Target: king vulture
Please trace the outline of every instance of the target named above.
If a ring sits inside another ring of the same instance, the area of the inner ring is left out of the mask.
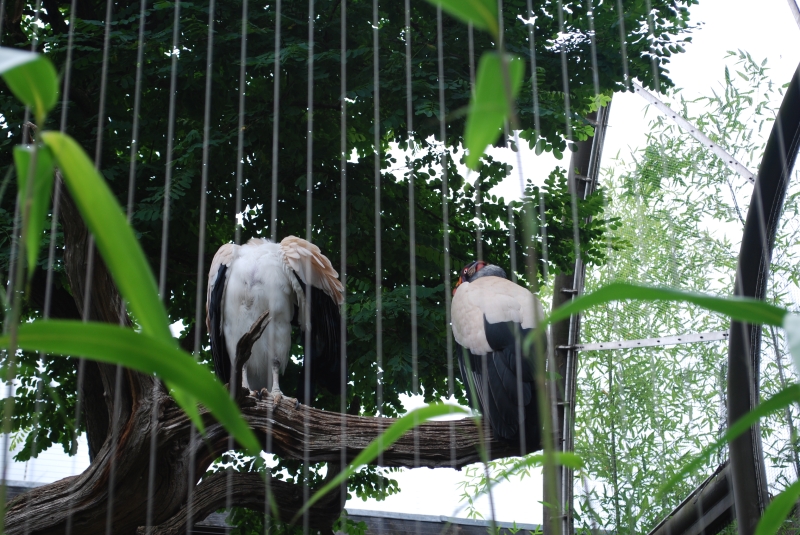
[[[297,325],[304,331],[311,329],[311,346],[306,353],[309,357],[303,366],[311,365],[311,400],[316,386],[323,386],[336,395],[340,389],[340,349],[339,344],[340,322],[339,306],[343,300],[343,287],[328,258],[323,255],[318,247],[305,240],[289,235],[278,244],[255,237],[242,246],[227,244],[221,246],[214,257],[209,271],[206,326],[210,335],[212,352],[216,374],[223,383],[229,383],[238,341],[264,312],[269,310],[270,318],[265,330],[252,349],[251,356],[243,370],[242,385],[256,392],[260,398],[263,389],[273,394],[277,403],[280,398],[279,376],[286,368],[292,344],[292,325]],[[306,301],[306,285],[310,285],[310,302]],[[302,399],[304,380],[296,397]],[[310,322],[306,324],[306,305],[309,309]]]
[[[508,280],[502,268],[478,260],[464,267],[453,292],[452,309],[452,327],[461,374],[470,404],[475,409],[474,391],[477,397],[477,407],[488,421],[496,438],[524,446],[522,454],[541,450],[541,430],[532,356],[534,349],[524,354],[521,342],[543,317],[542,307],[537,298],[528,290]],[[518,346],[521,359],[517,359]]]

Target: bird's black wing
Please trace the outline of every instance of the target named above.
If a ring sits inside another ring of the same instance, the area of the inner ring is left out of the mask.
[[[480,357],[471,354],[468,349],[456,343],[455,348],[466,396],[470,407],[475,409],[482,410],[483,403],[481,393],[477,390],[483,386],[480,362]]]
[[[222,383],[227,383],[230,381],[231,369],[231,361],[227,351],[224,333],[221,322],[223,302],[223,295],[226,282],[227,265],[221,264],[209,299],[208,316],[209,314],[211,347],[213,358],[215,373]]]
[[[310,337],[311,346],[307,352],[309,358],[307,364],[304,358],[303,375],[300,380],[297,399],[301,401],[305,400],[305,367],[310,364],[310,384],[309,399],[313,401],[317,388],[323,387],[335,395],[341,394],[341,356],[340,339],[341,317],[339,308],[335,301],[322,290],[313,286],[309,287],[310,291],[306,291],[306,285],[296,276],[307,297],[307,304],[310,315],[311,332]],[[300,338],[305,350],[305,335]],[[301,326],[304,320],[300,318]]]
[[[459,351],[458,357],[462,375],[471,405],[475,406],[470,391],[469,381],[477,396],[480,410],[488,420],[495,436],[500,439],[516,443],[520,443],[520,424],[525,438],[523,453],[529,453],[541,449],[541,431],[538,404],[531,360],[520,352],[518,361],[517,342],[517,332],[521,341],[529,331],[512,322],[490,324],[483,318],[487,340],[494,351],[484,356],[474,354],[468,351]]]

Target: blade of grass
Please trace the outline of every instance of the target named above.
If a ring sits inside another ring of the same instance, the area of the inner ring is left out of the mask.
[[[521,458],[514,462],[510,467],[499,472],[491,479],[496,482],[503,479],[507,479],[528,468],[544,466],[547,458],[544,454],[533,454]],[[554,466],[559,465],[568,467],[577,470],[583,468],[583,461],[581,457],[572,452],[564,452],[554,451],[551,462]],[[490,484],[487,480],[487,484],[472,496],[473,500],[487,493],[489,489]]]
[[[509,468],[499,473],[498,476],[511,476],[525,469],[538,466],[542,466],[546,457],[542,454],[533,454],[521,458],[517,461]],[[583,468],[583,461],[581,457],[573,452],[561,452],[555,451],[554,456],[557,464],[577,470]]]
[[[70,136],[55,132],[45,132],[40,135],[44,142],[54,153],[66,184],[87,225],[94,236],[97,246],[120,292],[128,304],[128,308],[141,326],[143,332],[173,344],[177,345],[169,330],[169,320],[163,305],[158,296],[155,280],[142,250],[118,203],[103,179],[81,147]],[[194,399],[181,389],[175,389],[172,395],[203,434],[204,430]]]
[[[209,371],[173,343],[111,324],[55,320],[48,320],[20,325],[18,335],[18,347],[23,350],[38,351],[52,355],[79,356],[102,362],[117,364],[142,372],[155,374],[166,381],[171,387],[182,391],[193,399],[199,400],[251,455],[257,456],[261,450],[258,440],[244,420],[229,393]],[[0,346],[8,348],[9,336],[0,337]]]
[[[800,373],[800,315],[794,314],[786,314],[783,323],[783,327],[786,333],[789,348],[793,361],[796,370]]]
[[[739,436],[753,425],[761,418],[782,410],[788,405],[800,401],[800,385],[795,384],[777,393],[773,396],[765,400],[738,420],[725,432],[721,438],[706,447],[672,476],[666,482],[659,490],[656,497],[656,501],[660,500],[676,483],[682,480],[703,465],[713,454],[727,443]]]
[[[777,533],[785,520],[797,502],[800,495],[800,481],[796,481],[772,500],[758,523],[756,530],[755,535],[773,535]]]
[[[59,81],[57,73],[49,59],[42,55],[31,52],[2,47],[0,51],[0,72],[14,95],[23,103],[32,109],[38,125],[43,126],[47,114],[58,101]]]
[[[785,309],[759,300],[740,297],[719,297],[664,288],[643,286],[626,283],[612,283],[593,292],[582,296],[554,311],[546,320],[546,324],[555,323],[572,315],[597,305],[622,300],[663,301],[688,302],[711,311],[727,315],[733,319],[750,323],[782,326],[783,319],[787,312]]]
[[[27,259],[28,277],[32,276],[38,256],[41,239],[51,195],[53,180],[53,160],[51,152],[45,147],[36,147],[35,164],[32,193],[30,197],[31,206],[22,212],[28,216],[23,228],[25,233],[24,240]],[[18,198],[21,206],[25,206],[24,202],[28,199],[27,192],[28,175],[34,155],[34,146],[14,146],[14,158],[18,180]]]
[[[309,500],[295,515],[290,523],[294,523],[298,519],[311,507],[329,492],[340,485],[343,481],[353,475],[358,468],[371,462],[383,451],[390,447],[407,432],[417,426],[435,417],[454,414],[469,414],[466,410],[458,406],[443,404],[433,404],[412,411],[403,417],[397,420],[367,446],[346,468],[314,494]]]
[[[169,330],[168,316],[158,296],[156,282],[144,254],[115,197],[87,155],[74,139],[67,135],[57,132],[43,132],[40,137],[52,151],[70,192],[87,225],[95,238],[97,246],[120,292],[128,304],[128,308],[141,326],[144,333],[177,345]]]
[[[504,85],[498,82],[504,75],[501,55],[494,52],[487,52],[481,57],[476,80],[476,87],[471,100],[469,113],[467,118],[464,137],[464,143],[469,152],[464,163],[470,168],[476,171],[479,162],[487,146],[497,140],[505,120],[511,112],[512,107],[506,95]],[[525,64],[519,57],[507,56],[508,71],[511,99],[515,99],[519,91],[525,71]]]
[[[496,39],[499,34],[499,23],[497,13],[497,4],[496,0],[427,0],[434,5],[441,6],[442,10],[465,23],[472,23],[474,27],[488,32]]]

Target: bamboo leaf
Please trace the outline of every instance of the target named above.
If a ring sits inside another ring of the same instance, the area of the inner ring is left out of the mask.
[[[469,496],[470,499],[474,500],[483,495],[488,493],[491,486],[505,479],[506,480],[523,471],[530,467],[544,466],[547,461],[547,456],[543,453],[537,454],[527,455],[517,460],[509,467],[500,471],[492,476],[490,481],[477,492],[473,495]],[[572,452],[564,452],[554,451],[552,454],[552,464],[555,466],[562,465],[577,470],[583,468],[583,461],[581,457]]]
[[[497,2],[494,0],[427,0],[432,4],[441,6],[442,10],[465,23],[472,23],[474,27],[488,31],[493,37],[497,38],[499,33],[499,26],[497,12]]]
[[[143,252],[116,199],[82,148],[69,136],[55,132],[45,132],[40,135],[44,142],[53,152],[64,176],[64,180],[75,202],[94,237],[99,250],[131,312],[141,326],[144,333],[163,340],[167,343],[177,345],[169,330],[168,316],[158,297],[155,280]],[[182,407],[202,434],[204,428],[194,398],[181,388],[175,388],[167,381],[176,402]]]
[[[546,460],[546,455],[544,453],[538,454],[528,455],[519,459],[510,467],[499,474],[500,477],[504,474],[512,475],[517,472],[526,468],[539,466],[543,466]],[[554,464],[568,467],[574,469],[579,469],[583,467],[583,461],[581,457],[573,452],[563,452],[555,451],[553,454]]]
[[[466,410],[458,406],[443,404],[432,404],[412,411],[396,421],[366,447],[346,468],[314,494],[304,506],[297,513],[290,523],[294,523],[307,510],[334,488],[338,487],[341,483],[355,473],[358,468],[371,462],[383,451],[390,447],[407,432],[421,424],[436,417],[453,414],[469,414]]]
[[[144,333],[172,344],[177,345],[169,330],[168,316],[158,296],[156,282],[142,250],[115,197],[82,148],[68,135],[56,132],[43,132],[40,137],[52,151],[64,176],[64,180],[79,210],[96,241],[99,250],[131,312],[141,326]]]
[[[718,297],[663,288],[650,287],[624,283],[613,283],[580,297],[554,311],[545,323],[554,323],[594,306],[614,301],[626,300],[689,302],[708,310],[729,316],[733,319],[750,323],[782,326],[786,310],[759,300],[740,297]]]
[[[145,373],[155,374],[192,399],[198,399],[251,455],[258,455],[261,449],[258,440],[244,420],[228,392],[210,372],[174,344],[162,339],[110,324],[59,320],[48,320],[20,325],[17,342],[20,349],[64,356],[80,356],[101,362],[117,364]],[[0,346],[9,347],[9,337],[0,337]]]
[[[18,182],[18,201],[23,208],[23,214],[28,214],[23,226],[25,248],[27,260],[28,278],[32,276],[37,261],[40,243],[51,196],[53,181],[53,160],[51,152],[45,147],[36,147],[30,146],[15,146],[14,151],[14,158]],[[29,198],[27,188],[31,164],[35,157],[35,168],[33,178],[32,191]],[[29,199],[30,203],[30,208],[25,207]]]
[[[465,161],[468,167],[475,170],[487,146],[497,140],[504,122],[511,112],[513,101],[519,92],[525,70],[525,63],[518,57],[506,56],[512,103],[508,101],[504,84],[503,61],[499,53],[487,52],[481,57],[476,78],[476,88],[471,101],[465,129],[464,143],[469,152]]]
[[[657,494],[656,500],[660,500],[662,496],[676,484],[688,476],[703,465],[717,450],[746,431],[761,418],[775,413],[782,410],[787,406],[800,400],[800,385],[795,384],[786,388],[765,400],[738,420],[725,432],[721,438],[706,447],[669,479],[661,488]]]
[[[786,333],[789,348],[794,364],[796,370],[800,373],[800,315],[794,314],[786,314],[783,323],[783,327]]]
[[[12,92],[19,100],[32,109],[36,118],[37,124],[43,125],[46,115],[56,103],[58,98],[59,82],[57,72],[48,58],[36,53],[9,48],[0,47],[0,72]]]
[[[777,533],[797,502],[800,495],[800,481],[796,481],[772,500],[758,523],[756,530],[755,535],[773,535]]]

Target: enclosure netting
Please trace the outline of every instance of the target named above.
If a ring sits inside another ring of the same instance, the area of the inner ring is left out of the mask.
[[[343,352],[356,376],[343,376],[347,396],[316,400],[327,410],[381,417],[402,412],[399,392],[423,393],[428,401],[465,393],[456,382],[450,333],[451,267],[484,256],[516,272],[511,276],[536,289],[538,277],[524,269],[547,259],[547,235],[537,259],[522,258],[525,226],[519,207],[491,197],[490,189],[509,174],[505,167],[488,159],[478,182],[455,161],[462,149],[440,149],[469,100],[474,82],[473,28],[446,21],[428,5],[427,38],[412,57],[409,37],[413,21],[387,18],[373,5],[353,2],[362,32],[342,55],[335,46],[315,51],[316,38],[331,46],[332,16],[341,18],[341,49],[347,48],[346,3],[335,2],[323,12],[293,2],[281,20],[280,3],[264,7],[248,22],[248,6],[175,4],[116,6],[123,15],[112,24],[113,1],[107,1],[104,24],[81,21],[82,84],[92,84],[98,73],[86,68],[88,51],[102,56],[99,113],[83,110],[70,129],[65,113],[62,128],[96,142],[95,164],[111,183],[129,173],[128,215],[159,274],[159,288],[186,348],[201,360],[210,357],[201,315],[209,258],[219,244],[248,237],[294,233],[325,247],[347,288]],[[656,504],[653,489],[725,427],[725,342],[711,342],[631,350],[581,352],[575,446],[587,468],[578,474],[578,526],[639,530],[654,524],[725,458],[724,452]],[[732,287],[742,219],[751,186],[660,117],[635,163],[606,161],[600,183],[607,191],[608,247],[587,270],[586,291],[619,280],[725,295]],[[540,96],[535,54],[530,55],[518,115],[532,124],[524,137],[537,139],[543,121],[563,127],[565,138],[592,132],[589,125],[572,116],[570,108],[601,97],[593,15],[573,46],[592,58],[576,62],[587,72],[582,103],[571,88],[566,64],[570,41],[560,2],[548,38],[550,79]],[[726,331],[728,321],[688,306],[619,302],[583,315],[581,344]],[[762,109],[733,90],[708,101],[706,114],[686,114],[753,170],[757,164],[760,146],[741,125]],[[82,413],[82,375],[55,369],[38,355],[19,354],[29,366],[22,387],[31,417],[14,424],[27,441],[32,428],[61,422],[44,408],[42,383],[62,372],[73,392],[69,400],[76,434]],[[790,410],[762,424],[771,486],[775,493],[797,478],[798,464]],[[795,273],[797,218],[783,217],[776,248],[770,299],[794,310],[800,297]],[[265,502],[269,502],[271,476],[300,484],[303,504],[328,476],[327,468],[310,462],[308,443],[290,462],[269,464]],[[794,379],[782,333],[769,331],[763,336],[762,397]],[[638,47],[638,65],[630,66],[624,39],[611,52],[615,81],[602,80],[606,88],[622,89],[631,76],[645,76],[656,44]],[[386,472],[372,467],[354,475],[350,483],[365,495],[383,496],[392,489]],[[563,236],[578,236],[564,217],[578,211],[563,179],[548,191],[562,193]],[[601,3],[606,22],[601,31],[624,35],[622,6]],[[516,30],[534,50],[530,4],[507,2],[521,13]],[[62,240],[54,222],[48,274],[65,272]],[[242,455],[227,454],[213,469],[264,470]],[[767,83],[748,57],[740,59],[751,92]],[[196,449],[190,449],[187,518],[191,525],[195,475]],[[108,533],[113,531],[115,459],[108,477]],[[82,317],[88,319],[94,260],[89,252]],[[66,81],[73,47],[71,31],[68,45],[56,36],[46,46],[66,54]],[[135,78],[125,65],[108,64],[116,46],[119,54],[137,58]],[[642,35],[654,27],[649,7],[630,31]],[[509,178],[525,189],[530,174],[521,161]],[[38,4],[33,15],[19,13],[31,36],[40,25]],[[118,412],[109,417],[111,449],[118,443]],[[398,92],[384,78],[404,73],[407,85]],[[155,515],[152,483],[147,492],[147,527]],[[797,214],[800,187],[787,200],[786,214]],[[144,135],[139,135],[141,98],[159,113],[142,114]],[[391,175],[396,153],[408,158],[405,170]],[[148,478],[154,481],[156,437],[153,433]],[[48,315],[48,306],[36,304],[24,319]],[[440,140],[415,138],[416,152],[403,139],[423,132]],[[306,333],[306,351],[295,345],[293,368],[310,350]],[[551,135],[549,150],[566,150],[566,141]],[[322,127],[340,121],[328,137],[314,138]],[[249,54],[243,32],[263,47]],[[75,436],[46,438],[67,448]],[[215,51],[237,59],[237,64],[215,61]],[[14,247],[10,239],[5,268],[11,273]],[[273,93],[245,104],[246,87],[261,96]],[[11,138],[25,122],[5,123]],[[141,86],[142,68],[158,82]],[[144,13],[159,24],[145,33]],[[444,50],[444,37],[466,54]],[[484,36],[479,45],[490,51],[496,44]],[[192,431],[187,442],[200,445],[201,435]],[[508,46],[524,56],[525,42]],[[511,132],[506,144],[525,142]],[[355,86],[346,85],[347,72],[354,73]],[[273,446],[269,421],[265,448]],[[107,84],[111,82],[109,109],[105,109]],[[393,51],[383,58],[379,44]],[[328,83],[339,72],[341,85]],[[380,103],[397,107],[386,114]],[[558,244],[549,243],[552,261]],[[310,530],[307,513],[301,529]],[[383,38],[384,27],[396,32]]]

